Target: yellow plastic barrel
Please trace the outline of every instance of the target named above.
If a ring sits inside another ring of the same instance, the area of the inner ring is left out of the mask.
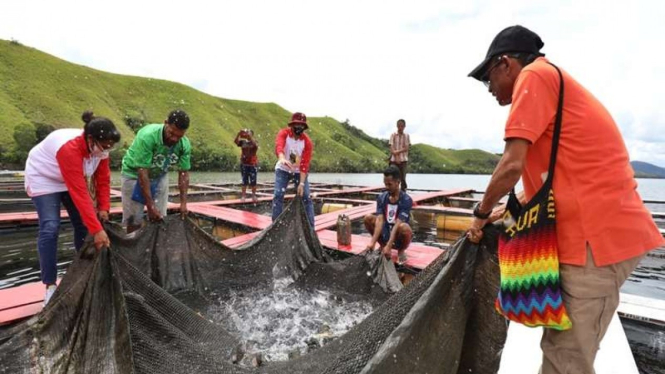
[[[326,203],[324,204],[323,204],[321,213],[323,214],[341,210],[351,208],[354,206],[350,204]]]
[[[436,223],[435,218],[436,214],[435,213],[419,210],[412,210],[412,220],[414,225],[416,221],[418,226],[418,227],[422,229],[426,228],[428,229],[432,229]]]
[[[236,231],[235,231],[230,227],[229,226],[216,224],[213,228],[212,232],[215,237],[220,238],[220,240],[224,240],[232,238],[236,236]]]
[[[469,216],[438,215],[437,216],[437,230],[454,231],[459,232],[468,230],[471,224],[473,217]]]

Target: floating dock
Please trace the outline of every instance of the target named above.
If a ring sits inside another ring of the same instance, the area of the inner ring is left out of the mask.
[[[271,224],[270,210],[273,186],[267,182],[258,186],[258,200],[256,204],[240,199],[240,186],[233,184],[192,184],[188,198],[188,208],[193,217],[201,222],[212,222],[212,234],[229,247],[239,247],[251,240]],[[471,221],[471,207],[483,194],[470,189],[451,189],[436,191],[417,190],[408,192],[414,201],[413,214],[418,232],[427,232],[426,241],[418,240],[417,234],[407,252],[408,259],[400,270],[413,273],[423,269],[444,251],[450,242],[461,235]],[[311,183],[312,198],[319,213],[315,218],[315,230],[322,245],[329,249],[356,256],[365,250],[371,239],[361,226],[365,215],[374,213],[376,209],[375,197],[383,190],[382,186],[364,187]],[[23,319],[39,312],[43,303],[44,287],[39,281],[0,290],[0,325]],[[638,373],[618,318],[614,317],[597,362],[601,363],[597,373]],[[510,325],[507,347],[503,355],[501,373],[526,372],[524,365],[514,369],[508,364],[522,361],[510,355],[532,356],[535,362],[541,362],[538,342],[539,330],[525,328],[516,324]],[[618,313],[623,317],[665,326],[665,300],[657,300],[622,293],[622,300]],[[0,212],[0,227],[9,228],[37,224],[37,214],[33,211],[10,212]],[[337,219],[340,214],[349,216],[355,231],[349,246],[338,246],[336,229]],[[117,188],[112,190],[112,202],[111,215],[114,220],[118,220],[122,210],[119,205],[120,192]],[[179,208],[177,188],[171,186],[169,210],[175,211]],[[20,195],[20,187],[7,183],[0,183],[0,192],[5,191]],[[654,213],[654,219],[665,219],[665,213]],[[622,362],[621,366],[601,364],[607,362]],[[285,198],[292,199],[294,190],[290,190]],[[63,210],[60,215],[66,219],[68,214]],[[606,353],[612,360],[601,359]],[[397,253],[393,250],[393,260],[396,261]],[[532,355],[525,350],[533,350]],[[537,368],[528,371],[537,372]]]

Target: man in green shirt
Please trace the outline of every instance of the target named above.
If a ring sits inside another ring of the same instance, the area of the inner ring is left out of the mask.
[[[122,184],[123,225],[127,226],[127,232],[131,233],[141,227],[143,220],[143,211],[146,206],[150,221],[159,221],[166,215],[168,200],[168,170],[171,165],[177,164],[179,168],[178,184],[180,195],[180,211],[183,217],[187,214],[186,200],[189,181],[188,171],[191,167],[191,145],[185,134],[189,126],[189,117],[183,110],[173,110],[162,124],[153,124],[147,125],[140,129],[123,159],[121,172]]]

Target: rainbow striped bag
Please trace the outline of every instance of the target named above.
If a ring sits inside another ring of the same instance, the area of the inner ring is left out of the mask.
[[[552,187],[562,119],[563,97],[563,78],[558,68],[552,64],[560,75],[560,92],[547,179],[541,188],[526,205],[521,206],[513,190],[510,194],[504,219],[505,228],[499,239],[499,260],[501,277],[500,290],[494,305],[497,311],[508,319],[532,327],[540,326],[560,330],[569,330],[572,326],[561,296],[555,214],[555,201]]]

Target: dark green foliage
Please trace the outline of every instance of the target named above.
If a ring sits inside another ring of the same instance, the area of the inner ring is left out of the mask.
[[[45,139],[51,132],[55,130],[55,128],[53,125],[42,123],[36,123],[35,126],[36,143],[38,143]]]
[[[126,145],[121,146],[123,147],[119,147],[112,151],[109,155],[109,164],[111,168],[112,169],[116,170],[120,170],[122,165],[122,159],[124,156],[128,148]]]
[[[22,123],[15,126],[13,133],[13,138],[15,142],[15,147],[12,161],[24,165],[28,154],[32,147],[37,144],[37,138],[35,128],[31,123]]]
[[[129,115],[125,115],[124,120],[125,124],[135,133],[137,133],[146,123],[145,119],[141,118],[133,117]]]

